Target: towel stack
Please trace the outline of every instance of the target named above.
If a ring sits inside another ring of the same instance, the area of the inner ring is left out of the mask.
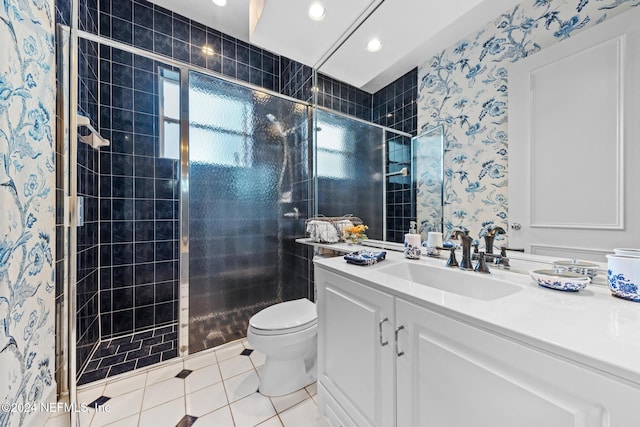
[[[360,251],[353,252],[343,256],[347,263],[364,266],[371,265],[381,261],[386,258],[386,251],[375,252],[368,250],[362,250]]]
[[[328,243],[335,243],[342,240],[343,232],[344,228],[350,227],[354,226],[352,222],[348,220],[343,220],[331,222],[319,220],[312,220],[307,223],[306,233],[308,233],[311,240],[315,242]]]

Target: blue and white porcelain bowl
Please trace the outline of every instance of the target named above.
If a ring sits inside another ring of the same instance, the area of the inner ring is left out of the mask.
[[[632,248],[615,248],[614,251],[615,255],[621,256],[634,257],[640,257],[640,249]]]
[[[540,270],[534,270],[530,271],[530,275],[540,286],[561,291],[575,292],[585,288],[589,284],[591,280],[588,276],[564,270],[565,269],[542,269]]]
[[[631,256],[607,255],[608,263],[608,270],[607,279],[609,287],[613,295],[620,298],[636,302],[640,302],[640,257]]]

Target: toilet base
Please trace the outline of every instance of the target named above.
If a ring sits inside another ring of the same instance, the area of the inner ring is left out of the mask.
[[[307,358],[275,358],[268,355],[264,365],[260,374],[260,381],[259,392],[264,395],[272,397],[286,395],[305,387],[317,381],[317,359],[315,354],[316,350],[315,345]]]

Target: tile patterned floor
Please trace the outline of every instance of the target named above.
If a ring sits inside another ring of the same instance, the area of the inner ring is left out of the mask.
[[[269,398],[258,393],[259,377],[266,356],[257,351],[248,351],[247,340],[241,340],[183,360],[169,361],[143,372],[80,388],[78,396],[80,402],[108,408],[108,412],[93,408],[79,414],[81,427],[107,426],[112,427],[187,427],[191,426],[212,427],[328,427],[327,423],[318,416],[315,384],[285,396]],[[50,419],[45,427],[65,427],[66,417],[59,415]]]
[[[178,353],[177,334],[177,325],[170,325],[100,342],[96,349],[91,356],[84,371],[78,380],[78,384],[82,385],[133,370],[141,368],[177,357]]]

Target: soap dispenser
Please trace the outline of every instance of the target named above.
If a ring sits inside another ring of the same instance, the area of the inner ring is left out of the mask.
[[[404,247],[404,254],[406,258],[411,259],[420,259],[421,251],[421,236],[417,232],[417,223],[411,220],[410,225],[409,233],[405,234]]]

